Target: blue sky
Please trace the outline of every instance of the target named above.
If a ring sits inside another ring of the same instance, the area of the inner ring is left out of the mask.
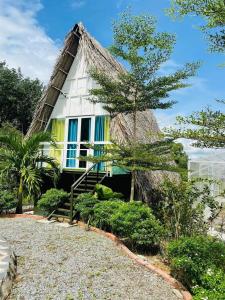
[[[173,21],[164,13],[164,9],[168,7],[170,0],[52,0],[0,0],[0,60],[6,60],[10,67],[21,67],[23,73],[33,78],[38,77],[46,83],[50,74],[57,55],[63,44],[64,37],[75,23],[81,21],[92,35],[105,47],[109,46],[112,42],[112,32],[111,25],[113,20],[117,18],[118,14],[130,5],[134,14],[147,13],[151,14],[157,17],[158,21],[158,30],[171,32],[176,34],[177,42],[171,60],[162,68],[166,72],[172,72],[185,63],[198,60],[202,61],[202,65],[196,77],[190,80],[192,87],[175,92],[172,97],[179,102],[173,108],[167,111],[160,111],[156,113],[160,126],[167,125],[173,123],[177,114],[187,114],[193,111],[209,105],[216,107],[214,98],[224,98],[225,93],[224,80],[225,68],[220,68],[217,66],[225,60],[224,56],[217,54],[210,54],[207,49],[207,43],[202,34],[196,27],[202,23],[202,19],[187,17],[181,22],[177,21]]]

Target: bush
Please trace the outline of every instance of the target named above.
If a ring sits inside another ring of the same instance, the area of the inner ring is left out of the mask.
[[[104,185],[100,184],[96,184],[95,188],[95,192],[99,200],[107,200],[112,199],[110,200],[117,198],[117,199],[121,199],[123,198],[123,194],[114,192],[113,191],[112,189]]]
[[[69,193],[65,192],[64,190],[60,190],[55,188],[51,188],[53,189],[50,189],[44,194],[42,196],[38,202],[38,203],[37,207],[40,209],[49,213],[56,209],[59,205],[61,203],[65,202],[69,200]]]
[[[74,208],[76,213],[76,217],[81,219],[85,222],[89,222],[92,218],[94,213],[94,208],[95,204],[99,203],[101,201],[97,199],[96,195],[94,195],[90,193],[83,193],[78,196],[74,202]]]
[[[117,200],[112,201],[108,200],[110,201],[104,201],[99,203],[94,206],[94,213],[92,223],[92,225],[100,228],[107,231],[111,231],[112,230],[111,217],[113,214],[117,212],[119,208],[123,203],[122,201]]]
[[[197,186],[197,182],[177,182],[165,181],[162,187],[163,200],[161,201],[160,206],[158,212],[158,217],[163,223],[166,229],[168,234],[168,238],[174,238],[178,239],[182,236],[190,236],[201,235],[206,234],[209,226],[206,221],[204,217],[206,208],[209,208],[213,217],[216,213],[218,208],[218,204],[213,198],[210,194],[210,190],[208,186],[201,184],[201,186]]]
[[[163,229],[159,222],[152,213],[151,209],[144,204],[140,202],[131,202],[127,203],[124,203],[118,207],[118,211],[113,214],[110,219],[112,226],[112,231],[117,234],[121,237],[126,239],[133,247],[137,247],[146,248],[155,246],[159,244],[161,238],[163,233]]]
[[[205,299],[225,299],[225,289],[224,291],[225,283],[225,246],[224,242],[216,240],[211,237],[195,236],[197,237],[188,237],[179,239],[179,240],[170,242],[167,250],[172,272],[172,274],[196,295],[197,299],[203,299],[205,298],[198,298],[202,294],[210,294],[212,288],[215,293],[219,293],[222,297],[218,298],[214,297]]]
[[[0,190],[0,213],[4,212],[2,211],[7,211],[11,209],[16,208],[17,204],[17,202],[16,198],[14,194],[7,190]]]

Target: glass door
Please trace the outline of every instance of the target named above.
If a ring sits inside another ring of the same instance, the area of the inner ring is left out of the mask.
[[[70,119],[68,125],[68,135],[67,142],[68,140],[67,147],[66,166],[66,167],[71,168],[75,168],[76,166],[77,148],[78,124],[78,120],[77,118],[75,119]]]
[[[87,144],[91,142],[91,118],[87,117],[83,117],[82,119],[81,117],[80,130],[80,145],[79,156],[83,156],[84,157],[88,155],[89,149],[87,146]],[[80,159],[79,164],[79,168],[87,168],[87,162],[85,161],[81,161]]]

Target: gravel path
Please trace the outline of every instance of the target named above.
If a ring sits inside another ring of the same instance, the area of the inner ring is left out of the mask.
[[[178,298],[171,287],[155,274],[136,264],[118,249],[112,241],[93,232],[87,231],[78,227],[63,228],[56,223],[48,224],[43,224],[31,219],[10,219],[4,218],[0,220],[0,231],[3,236],[12,246],[18,258],[18,275],[10,299],[27,300],[74,300],[102,300],[106,299],[115,300],[177,300]]]

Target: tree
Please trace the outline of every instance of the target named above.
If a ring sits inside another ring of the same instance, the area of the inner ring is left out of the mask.
[[[120,113],[131,114],[132,118],[133,136],[129,146],[134,152],[132,156],[136,157],[135,151],[138,146],[137,135],[137,112],[149,109],[166,109],[171,107],[176,102],[172,100],[167,100],[170,91],[186,87],[184,80],[194,75],[199,65],[198,63],[190,63],[185,65],[185,67],[172,74],[160,76],[158,75],[161,65],[169,59],[171,55],[175,41],[174,35],[163,32],[158,34],[156,31],[156,19],[149,15],[133,16],[128,12],[124,12],[118,22],[115,22],[113,26],[114,38],[114,43],[110,48],[111,53],[117,58],[124,61],[129,70],[118,74],[117,78],[113,78],[106,72],[96,69],[92,69],[90,73],[92,77],[100,86],[100,88],[92,89],[91,93],[94,97],[93,102],[103,104],[103,108],[113,117]],[[134,160],[132,173],[131,200],[134,198],[134,190],[136,166]]]
[[[200,27],[207,35],[210,43],[210,50],[216,52],[220,52],[225,53],[225,0],[171,0],[171,7],[167,11],[171,16],[176,18],[181,16],[190,15],[199,16],[203,18],[206,23]]]
[[[1,175],[15,186],[17,191],[17,199],[18,201],[16,211],[18,213],[22,213],[22,206],[24,195],[27,195],[31,197],[40,193],[40,187],[42,183],[42,178],[43,174],[52,178],[56,178],[58,171],[57,163],[51,158],[43,154],[41,150],[43,141],[53,143],[49,133],[45,132],[41,132],[34,134],[29,138],[25,138],[23,134],[14,128],[7,126],[0,129],[0,169]],[[43,163],[49,164],[50,168],[43,168]]]
[[[35,109],[37,102],[40,98],[43,91],[43,85],[38,79],[34,80],[29,78],[25,78],[22,74],[20,70],[10,69],[7,66],[5,62],[0,62],[0,127],[4,122],[9,122],[15,126],[25,134],[32,119],[33,113]]]
[[[209,108],[206,109],[199,112],[193,112],[190,116],[186,117],[181,116],[177,117],[177,121],[180,128],[170,128],[165,131],[170,134],[173,138],[184,138],[193,140],[192,145],[196,147],[207,148],[225,148],[225,113],[219,110],[215,111]],[[225,103],[222,100],[221,103]]]
[[[95,149],[99,151],[100,155],[96,156],[81,157],[81,159],[91,161],[95,163],[105,162],[109,162],[111,166],[116,166],[126,170],[133,171],[145,171],[154,170],[152,171],[161,170],[177,172],[183,170],[183,168],[179,166],[179,163],[175,163],[175,158],[179,158],[174,152],[174,144],[172,139],[162,139],[155,142],[150,143],[120,144],[115,142],[103,148],[102,146],[88,146]]]

